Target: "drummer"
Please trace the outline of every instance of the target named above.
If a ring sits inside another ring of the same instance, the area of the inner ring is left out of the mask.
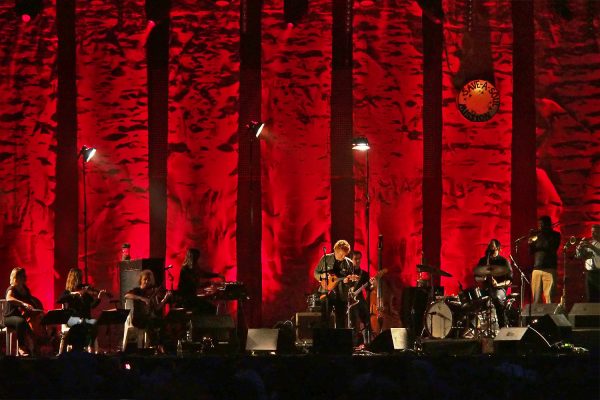
[[[500,255],[501,244],[497,239],[492,239],[488,244],[485,255],[479,261],[474,270],[475,279],[482,288],[486,290],[494,305],[498,319],[499,326],[502,327],[506,326],[505,306],[506,300],[506,291],[512,281],[513,273],[509,261],[504,257]]]

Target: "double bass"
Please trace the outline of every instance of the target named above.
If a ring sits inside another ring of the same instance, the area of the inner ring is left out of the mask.
[[[384,313],[385,309],[383,299],[383,290],[381,282],[381,278],[383,269],[382,264],[383,236],[381,233],[378,237],[378,264],[377,268],[378,272],[375,280],[376,284],[376,291],[371,290],[370,295],[370,321],[372,333],[376,336],[381,332],[384,322]]]

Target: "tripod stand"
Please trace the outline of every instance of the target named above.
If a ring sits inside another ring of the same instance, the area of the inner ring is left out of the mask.
[[[516,268],[520,275],[520,302],[518,322],[519,322],[519,327],[523,327],[523,318],[521,314],[524,306],[524,291],[525,283],[530,285],[530,282],[525,275],[511,254],[509,257],[512,262],[514,267]],[[517,252],[517,248],[515,246],[515,253]]]

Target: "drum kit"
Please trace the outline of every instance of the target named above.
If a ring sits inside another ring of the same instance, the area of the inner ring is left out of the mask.
[[[498,317],[493,303],[491,294],[488,290],[478,287],[470,287],[463,290],[462,286],[458,296],[434,296],[432,291],[423,319],[423,331],[421,336],[440,339],[447,338],[494,338],[499,330]],[[498,277],[508,274],[507,267],[495,265],[483,265],[475,268],[474,273],[476,277]],[[421,264],[417,266],[419,272],[428,272],[430,276],[437,275],[452,277],[452,275],[436,267]],[[512,306],[517,295],[509,295],[502,305],[507,309]]]

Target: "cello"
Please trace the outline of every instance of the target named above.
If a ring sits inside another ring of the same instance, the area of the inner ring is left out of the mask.
[[[370,322],[373,335],[376,336],[382,331],[384,320],[384,313],[383,290],[381,282],[381,278],[383,269],[382,265],[383,235],[379,233],[378,240],[378,264],[377,268],[378,272],[375,279],[376,285],[376,291],[371,290],[369,294],[370,314]]]

